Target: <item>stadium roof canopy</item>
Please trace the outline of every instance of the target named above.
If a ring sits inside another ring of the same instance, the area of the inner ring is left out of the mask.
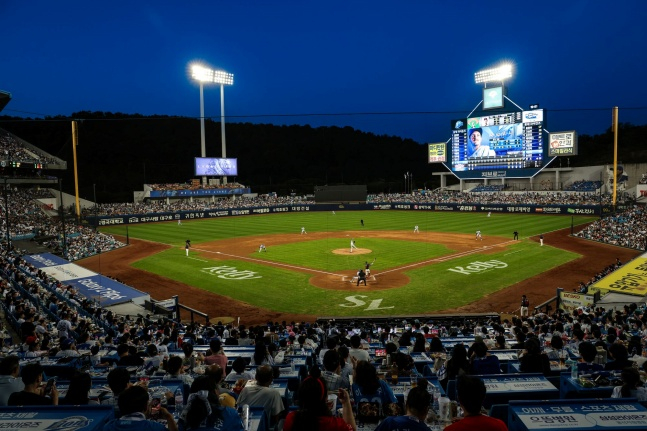
[[[0,111],[2,111],[7,104],[8,104],[11,99],[11,93],[1,90],[0,91]]]

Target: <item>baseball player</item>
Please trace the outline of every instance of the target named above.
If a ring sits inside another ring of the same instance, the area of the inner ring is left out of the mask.
[[[479,240],[483,241],[481,240],[483,240],[482,235],[480,230],[477,230],[476,233],[476,238],[474,239]]]
[[[189,249],[191,248],[191,244],[190,239],[187,239],[185,243],[185,249],[186,255],[188,258],[189,254]]]
[[[420,226],[416,225],[414,227],[414,233],[419,233],[419,227]]]
[[[367,277],[370,277],[371,270],[370,269],[371,265],[375,262],[375,260],[371,263],[370,263],[367,261],[365,261],[365,273]]]
[[[357,247],[356,247],[354,239],[351,239],[350,244],[350,253],[354,252],[353,251],[353,249],[357,249]]]
[[[259,253],[262,252],[266,252],[267,250],[266,251],[266,246],[263,244],[262,243],[259,247]]]
[[[306,234],[307,234],[306,229],[305,231],[305,227],[301,227],[301,235]]]

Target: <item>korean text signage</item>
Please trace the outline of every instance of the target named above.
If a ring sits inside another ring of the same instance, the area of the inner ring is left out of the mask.
[[[599,290],[610,291],[636,295],[645,295],[647,292],[647,252],[639,257],[624,265],[612,273],[592,285],[588,291]]]

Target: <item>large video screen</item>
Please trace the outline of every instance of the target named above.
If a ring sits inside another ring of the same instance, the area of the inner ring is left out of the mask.
[[[238,176],[237,163],[237,158],[205,158],[195,157],[195,176]]]
[[[452,121],[451,157],[450,170],[460,178],[517,177],[526,177],[535,175],[546,163],[543,133],[544,123],[544,110],[533,110],[518,112],[477,116]]]

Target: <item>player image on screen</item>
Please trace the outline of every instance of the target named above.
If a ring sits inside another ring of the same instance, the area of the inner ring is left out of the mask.
[[[469,142],[468,143],[468,157],[483,157],[494,156],[495,152],[490,149],[489,145],[483,144],[483,129],[481,128],[468,129]]]

